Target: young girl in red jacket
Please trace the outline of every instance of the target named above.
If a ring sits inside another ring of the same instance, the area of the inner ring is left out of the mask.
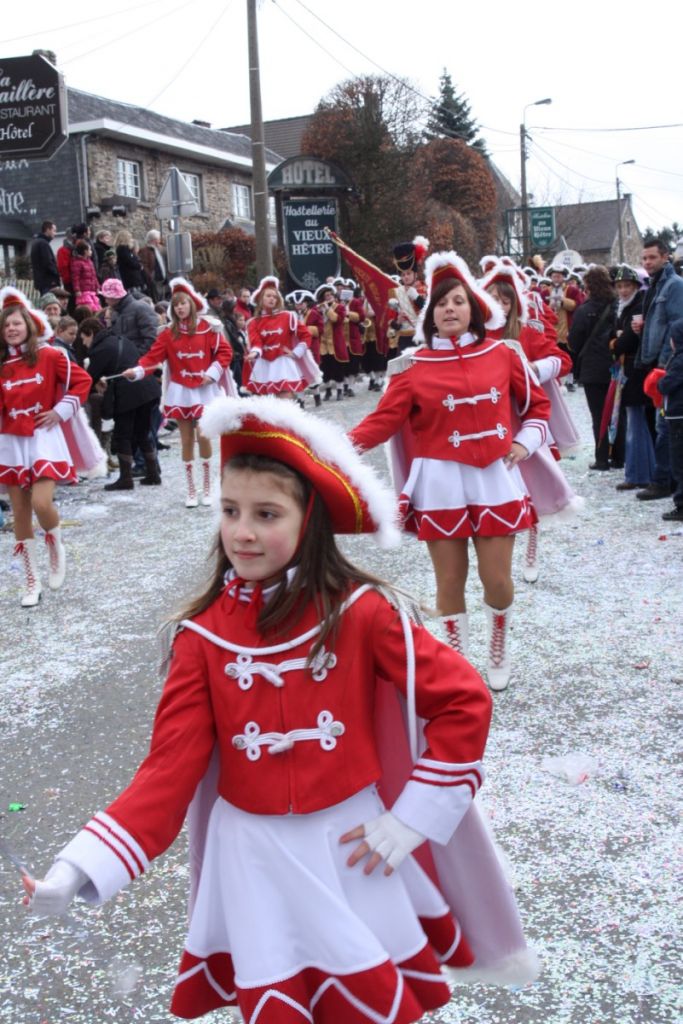
[[[53,332],[44,314],[32,308],[26,296],[12,287],[5,287],[0,294],[0,488],[8,492],[14,518],[15,554],[21,558],[25,574],[25,590],[20,602],[23,607],[35,607],[42,596],[33,523],[33,512],[44,530],[50,564],[49,587],[54,590],[61,587],[65,577],[66,557],[61,535],[59,512],[53,500],[56,483],[76,483],[77,474],[62,426],[76,415],[88,397],[92,382],[90,376],[75,363],[71,363],[64,351],[48,344]]]
[[[164,416],[177,422],[181,440],[181,453],[185,468],[186,492],[185,507],[196,508],[199,503],[194,473],[195,439],[198,444],[202,468],[201,504],[211,505],[211,443],[196,429],[205,405],[220,394],[218,382],[222,380],[232,358],[232,349],[221,331],[202,317],[207,310],[205,301],[184,278],[175,278],[170,282],[171,294],[170,308],[171,324],[161,332],[135,368],[124,371],[123,376],[131,380],[141,379],[167,361],[169,380],[165,393]]]
[[[518,347],[490,334],[505,324],[501,307],[476,284],[463,260],[453,252],[430,255],[426,264],[429,293],[414,336],[427,344],[392,362],[390,384],[375,410],[351,432],[351,438],[363,451],[396,437],[402,442],[395,470],[406,527],[427,543],[436,576],[437,605],[450,644],[463,654],[468,651],[468,621],[465,599],[470,539],[474,543],[488,626],[488,683],[494,691],[507,688],[511,670],[508,636],[514,592],[511,570],[515,534],[532,526],[538,519],[517,466],[545,442],[550,405]]]
[[[155,719],[150,751],[128,788],[103,812],[97,813],[60,854],[42,883],[25,876],[26,901],[37,913],[62,913],[76,894],[96,905],[114,896],[172,843],[188,814],[192,872],[189,926],[171,1007],[175,1015],[192,1019],[219,1007],[238,1007],[244,1020],[261,1024],[378,1024],[409,1024],[450,999],[443,968],[456,980],[523,981],[535,976],[535,958],[525,945],[515,905],[473,801],[482,779],[482,758],[492,705],[482,680],[466,661],[416,623],[396,591],[349,563],[336,546],[334,533],[375,533],[382,545],[395,542],[394,502],[338,428],[273,397],[216,400],[201,419],[206,435],[222,437],[221,522],[214,575],[205,590],[179,617],[166,684]]]

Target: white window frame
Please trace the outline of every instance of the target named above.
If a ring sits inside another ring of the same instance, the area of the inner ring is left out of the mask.
[[[252,191],[250,185],[237,182],[233,182],[233,195],[235,215],[238,219],[249,220],[253,219]]]
[[[202,194],[202,175],[192,172],[181,172],[181,176],[192,193],[200,211],[204,209]]]
[[[117,194],[131,199],[142,200],[142,166],[139,161],[129,160],[125,158],[117,158],[116,176],[117,178]]]

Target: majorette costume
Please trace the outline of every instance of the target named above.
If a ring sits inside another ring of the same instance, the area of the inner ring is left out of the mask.
[[[546,441],[550,403],[534,377],[518,344],[487,336],[480,342],[469,332],[458,338],[433,338],[431,346],[417,348],[389,366],[390,383],[376,410],[351,431],[351,439],[364,451],[390,439],[394,479],[406,528],[423,540],[465,539],[512,535],[533,525],[538,520],[518,467],[508,468],[505,459],[513,441],[522,444],[531,455]],[[487,331],[499,329],[505,321],[501,307],[476,284],[463,260],[453,252],[430,255],[426,265],[429,294],[443,281],[466,284],[481,309]],[[510,674],[506,643],[510,609],[493,609],[485,605],[489,624],[489,685],[503,689]],[[444,617],[449,643],[466,653],[466,614]],[[522,422],[520,431],[514,429],[516,414]],[[418,325],[417,337],[422,340],[422,320]]]
[[[219,325],[210,322],[201,315],[208,311],[205,301],[184,278],[175,278],[170,282],[171,296],[179,292],[185,294],[195,306],[197,314],[196,326],[192,334],[182,321],[178,325],[178,335],[172,327],[165,328],[157,337],[150,348],[139,360],[136,380],[153,371],[161,364],[166,363],[168,375],[163,402],[163,412],[168,419],[197,421],[202,415],[206,403],[219,396],[221,386],[231,394],[236,394],[229,367],[232,357],[232,350]],[[198,503],[193,461],[186,461],[184,465],[187,492],[186,507],[196,507]],[[202,459],[202,504],[210,505],[211,468],[209,459]],[[211,383],[205,383],[203,379],[205,375],[211,378]]]
[[[23,293],[12,287],[5,287],[0,292],[0,306],[4,312],[21,306],[36,324],[38,346],[36,363],[31,367],[25,357],[28,345],[8,346],[8,356],[0,366],[0,492],[6,493],[8,487],[30,488],[39,480],[53,480],[58,483],[77,483],[77,470],[90,472],[102,466],[106,458],[81,409],[88,397],[92,383],[90,376],[77,364],[71,363],[64,351],[48,344],[53,332],[44,313],[33,308]],[[21,558],[26,578],[26,591],[21,603],[26,607],[38,604],[41,590],[36,559],[36,540],[29,538],[18,541],[14,553]],[[61,527],[45,531],[50,558],[50,587],[56,590],[64,580],[64,549],[61,539]],[[36,421],[37,414],[53,410],[62,422],[51,427],[39,426]]]
[[[427,291],[426,285],[418,278],[414,284],[407,286],[401,283],[397,284],[396,297],[401,318],[396,323],[399,351],[413,344],[416,330],[421,311],[424,307]],[[429,249],[429,240],[421,236],[416,236],[412,242],[401,243],[393,248],[393,260],[398,272],[413,271],[417,275],[421,269]]]
[[[286,301],[295,306],[300,321],[310,334],[310,354],[316,365],[320,366],[320,341],[324,328],[323,318],[315,303],[315,297],[312,292],[304,289],[298,289],[286,295]],[[315,405],[320,407],[321,399],[318,382],[310,385],[310,390],[314,397]]]
[[[571,357],[557,345],[553,331],[545,329],[543,322],[533,315],[536,311],[534,300],[529,293],[525,293],[526,277],[515,265],[501,262],[492,267],[479,284],[486,290],[501,284],[508,284],[514,291],[517,316],[521,325],[518,341],[528,361],[534,365],[536,376],[551,403],[547,441],[519,465],[519,469],[538,516],[546,521],[571,518],[583,507],[583,500],[575,494],[557,463],[563,452],[574,451],[580,438],[557,382],[558,377],[571,371]],[[528,532],[523,574],[528,583],[538,580],[538,525],[533,523]],[[500,337],[505,333],[503,326],[494,334]],[[552,432],[557,431],[559,443]]]
[[[343,397],[343,384],[348,372],[349,360],[349,352],[345,329],[346,309],[345,304],[337,300],[335,288],[328,284],[323,284],[315,291],[315,297],[324,325],[320,343],[322,380],[326,388],[326,399],[331,398],[331,388],[334,383],[338,400]],[[329,299],[325,299],[325,294],[329,292]]]
[[[181,322],[177,338],[171,327],[165,328],[158,336],[150,348],[140,359],[138,365],[138,379],[167,362],[169,379],[165,392],[163,411],[166,418],[178,420],[197,420],[201,417],[205,404],[220,395],[219,384],[223,379],[232,357],[232,351],[221,330],[201,316],[208,311],[204,299],[183,278],[175,278],[170,282],[171,296],[178,292],[186,293],[196,307],[198,319],[194,333],[190,333]],[[206,375],[212,378],[213,383],[204,383],[202,378]]]
[[[515,903],[473,799],[483,777],[481,763],[491,706],[481,679],[467,663],[415,623],[393,597],[369,585],[351,585],[334,643],[306,667],[306,659],[321,625],[312,602],[294,628],[274,638],[261,635],[255,625],[255,590],[232,577],[214,604],[180,625],[148,755],[128,789],[104,812],[98,813],[58,856],[88,876],[79,894],[95,904],[112,897],[172,843],[188,813],[192,878],[189,928],[170,1010],[190,1019],[222,1006],[237,1006],[249,1024],[409,1024],[450,999],[443,968],[451,980],[523,983],[537,975],[536,956],[526,947]],[[394,501],[334,424],[306,416],[293,404],[266,399],[220,399],[205,412],[201,429],[209,436],[222,436],[222,458],[249,451],[281,460],[306,476],[323,499],[336,533],[376,532],[380,543],[394,542]],[[350,847],[338,843],[341,834],[381,814],[390,805],[393,817],[427,838],[390,876],[347,866]]]
[[[267,289],[275,290],[279,294],[279,280],[274,277],[264,277],[252,297],[257,306],[257,312],[247,323],[248,350],[257,354],[258,358],[253,362],[247,363],[243,381],[248,391],[260,395],[297,393],[320,381],[320,373],[310,351],[310,333],[294,312],[282,309],[272,314],[258,311],[259,296]]]

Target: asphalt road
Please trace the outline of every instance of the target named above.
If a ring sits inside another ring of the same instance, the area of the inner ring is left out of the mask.
[[[536,585],[524,584],[521,573],[523,539],[515,556],[517,588],[514,633],[514,678],[508,692],[496,696],[483,797],[498,840],[509,858],[530,943],[539,951],[544,971],[536,984],[517,990],[458,988],[450,1005],[431,1019],[466,1024],[668,1024],[681,1019],[680,946],[676,947],[676,926],[680,924],[680,799],[675,763],[683,672],[683,536],[660,518],[668,502],[642,503],[613,489],[621,473],[589,473],[589,443],[579,456],[562,464],[587,506],[579,520],[544,530],[541,541],[541,575]],[[60,491],[69,565],[65,587],[30,611],[19,608],[20,575],[12,560],[11,532],[0,531],[0,838],[39,874],[47,869],[55,852],[126,784],[145,751],[161,682],[157,673],[159,624],[202,578],[216,521],[212,509],[184,510],[177,439],[162,456],[163,487],[104,495],[101,480]],[[91,1024],[107,1021],[171,1022],[167,1005],[183,942],[187,878],[184,835],[172,850],[104,909],[76,907],[71,925],[36,919],[21,909],[19,876],[6,861],[0,864],[0,1021],[15,1024]],[[367,537],[344,542],[348,552],[366,568],[408,588],[428,603],[433,600],[433,581],[425,547],[410,539],[398,551],[380,552]],[[473,662],[483,669],[484,621],[476,573],[469,584]],[[319,411],[352,426],[374,405],[375,395],[364,393]],[[574,786],[543,767],[545,758],[579,754],[586,780]],[[111,994],[111,977],[133,965],[142,971],[138,985],[123,999]],[[567,397],[585,438],[589,427],[581,391]],[[371,457],[384,472],[383,453]]]

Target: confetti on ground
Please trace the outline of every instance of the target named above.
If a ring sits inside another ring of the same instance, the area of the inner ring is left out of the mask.
[[[668,1024],[681,1020],[681,979],[675,915],[680,899],[680,798],[672,743],[683,680],[682,530],[668,532],[668,543],[658,543],[665,502],[643,503],[613,489],[622,473],[589,473],[590,445],[562,466],[587,507],[578,521],[541,529],[538,582],[522,582],[523,538],[515,554],[514,677],[509,690],[496,696],[483,799],[498,841],[507,857],[529,939],[544,966],[538,982],[516,991],[458,986],[451,1004],[431,1016],[432,1024]],[[59,490],[63,517],[81,528],[65,530],[69,575],[59,595],[45,589],[37,610],[19,608],[20,575],[11,560],[12,534],[0,532],[0,562],[7,584],[0,592],[4,644],[0,685],[2,703],[0,808],[25,800],[24,813],[0,812],[0,833],[22,861],[41,874],[71,835],[127,783],[148,745],[150,724],[161,685],[156,672],[158,626],[204,574],[216,520],[211,509],[184,509],[178,441],[171,435],[172,450],[161,454],[163,485],[126,495],[106,494],[101,480]],[[4,939],[0,971],[0,1024],[171,1024],[168,1004],[183,943],[188,879],[183,835],[152,869],[101,909],[75,904],[72,915],[108,954],[143,973],[130,992],[116,999],[106,969],[86,940],[62,934],[20,908],[20,882],[11,864],[0,864],[0,930]],[[342,547],[366,569],[408,586],[430,606],[434,600],[432,572],[425,547],[410,539],[397,551],[380,552],[367,538],[347,538]],[[599,766],[576,786],[543,770],[543,758],[563,758],[580,752]],[[473,662],[484,667],[484,617],[474,565],[468,590]],[[366,394],[322,412],[350,427],[369,409],[375,398]],[[590,432],[583,391],[567,397],[585,438]],[[386,473],[383,452],[374,452],[371,461]],[[225,1011],[205,1019],[227,1022]]]

